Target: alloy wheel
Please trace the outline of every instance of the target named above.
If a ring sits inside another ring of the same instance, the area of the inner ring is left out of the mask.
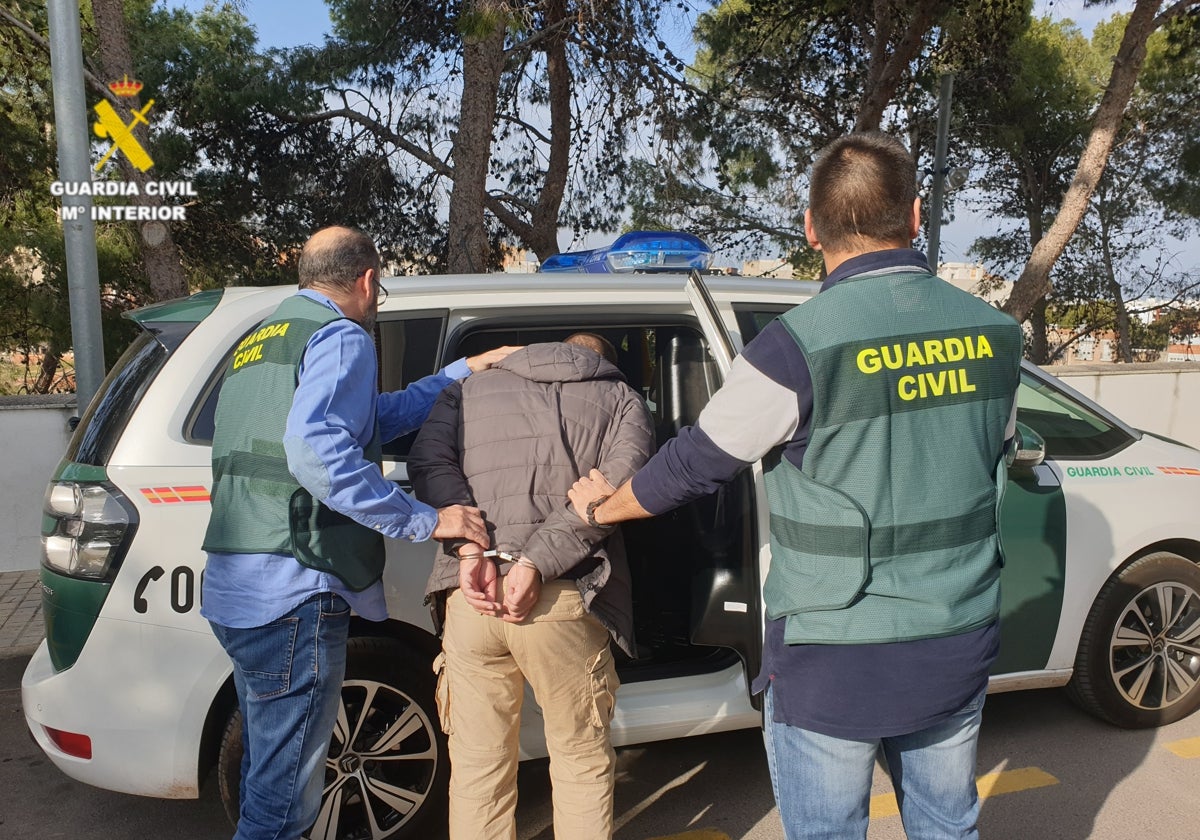
[[[433,723],[414,698],[388,684],[370,680],[346,680],[343,685],[341,702],[326,764],[325,782],[319,815],[308,836],[313,840],[383,840],[396,834],[418,814],[432,791],[440,756]]]
[[[1200,594],[1190,586],[1178,582],[1164,581],[1142,589],[1123,609],[1110,640],[1110,671],[1114,684],[1127,702],[1140,709],[1163,710],[1180,701],[1200,682]]]

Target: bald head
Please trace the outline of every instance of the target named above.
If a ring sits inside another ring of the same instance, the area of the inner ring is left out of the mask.
[[[381,267],[379,254],[372,240],[360,231],[346,227],[335,226],[322,229],[311,236],[304,246],[299,263],[299,287],[303,289],[317,287],[348,293],[353,291],[356,279],[369,269],[374,270],[377,276]]]
[[[613,365],[617,365],[617,356],[615,348],[608,340],[596,334],[584,332],[578,332],[565,339],[564,343],[570,344],[586,348],[596,353]]]

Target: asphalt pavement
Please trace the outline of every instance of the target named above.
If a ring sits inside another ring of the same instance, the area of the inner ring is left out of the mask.
[[[13,656],[32,653],[44,637],[41,590],[38,570],[28,571],[0,572],[0,657]]]
[[[984,840],[1121,840],[1144,836],[1167,840],[1190,840],[1200,834],[1200,714],[1158,730],[1120,730],[1094,719],[1073,706],[1059,690],[991,695],[985,708],[978,765],[979,786],[984,795],[979,827]],[[159,800],[113,793],[70,780],[46,758],[28,734],[20,704],[20,680],[30,655],[43,634],[36,572],[0,573],[0,791],[0,838],[15,840],[81,839],[140,840],[146,837],[205,840],[233,835],[211,778],[199,800]],[[619,749],[615,816],[618,840],[783,840],[772,796],[759,732],[748,730],[682,739]],[[522,763],[519,775],[518,840],[553,840],[548,764],[541,760]],[[869,840],[901,840],[905,837],[888,778],[876,769]]]

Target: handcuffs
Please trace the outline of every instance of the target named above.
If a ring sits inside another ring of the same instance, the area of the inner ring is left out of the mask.
[[[487,558],[495,558],[503,561],[516,563],[519,559],[519,555],[513,555],[509,553],[495,549],[484,550],[482,557]]]
[[[520,555],[515,555],[508,552],[495,549],[489,549],[482,552],[482,557],[486,559],[496,559],[501,561],[510,562],[520,566],[536,570],[540,572],[536,565],[530,560]],[[473,554],[472,556],[467,559],[473,559]],[[460,561],[464,558],[460,557]]]

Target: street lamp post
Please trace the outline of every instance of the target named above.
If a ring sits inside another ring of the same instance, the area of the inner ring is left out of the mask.
[[[946,161],[953,82],[953,74],[942,74],[939,101],[939,110],[929,214],[927,256],[931,270],[936,274],[938,269],[940,250],[940,231],[944,202],[947,167]]]
[[[64,234],[72,337],[75,359],[77,409],[81,415],[101,384],[104,374],[103,338],[101,329],[99,284],[94,222],[91,217],[91,197],[87,195],[64,196],[62,207],[82,208],[70,214],[63,213],[62,226]],[[59,180],[65,182],[91,182],[91,171],[89,152],[90,133],[84,87],[78,0],[47,0],[48,20],[59,171]]]

